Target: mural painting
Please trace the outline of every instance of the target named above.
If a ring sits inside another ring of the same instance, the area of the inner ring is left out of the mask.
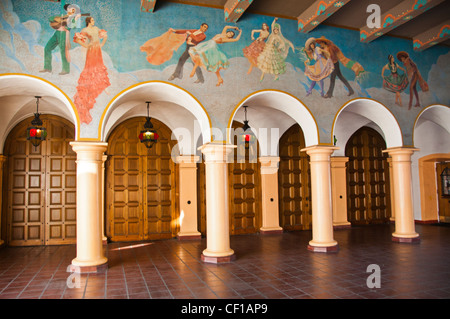
[[[292,94],[305,103],[319,121],[332,122],[336,110],[348,100],[358,97],[370,98],[381,102],[395,112],[413,112],[404,121],[411,121],[422,107],[433,103],[450,104],[450,94],[442,81],[447,75],[450,56],[448,47],[437,46],[420,53],[415,53],[410,41],[385,37],[369,44],[361,43],[357,31],[321,25],[308,34],[297,32],[297,21],[250,14],[238,23],[224,23],[223,10],[202,7],[200,15],[197,7],[172,3],[153,13],[139,11],[139,1],[90,1],[82,0],[67,2],[1,0],[1,13],[0,47],[1,73],[24,73],[39,76],[57,85],[71,97],[78,110],[83,127],[82,137],[96,136],[100,117],[107,104],[121,91],[139,82],[154,80],[171,82],[188,90],[207,108],[214,109],[213,126],[225,127],[231,111],[242,98],[256,91],[267,89],[276,89]],[[326,124],[322,125],[323,135],[329,134]],[[409,100],[408,107],[403,107],[404,100]]]
[[[88,123],[92,120],[89,110],[93,108],[97,97],[110,86],[107,69],[103,63],[102,48],[106,42],[107,38],[107,32],[98,28],[95,24],[95,19],[92,17],[86,17],[86,27],[82,29],[80,33],[76,33],[73,40],[75,42],[87,49],[84,68],[80,75],[78,82],[77,91],[73,99],[76,106],[77,106],[80,117],[83,122]]]

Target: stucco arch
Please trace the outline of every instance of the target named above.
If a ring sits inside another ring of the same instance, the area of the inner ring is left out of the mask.
[[[421,126],[426,126],[428,122],[438,126],[438,129],[443,129],[450,135],[450,107],[443,105],[430,105],[422,110],[418,115],[414,123],[413,134],[413,140],[415,145],[417,140],[420,144],[420,138],[424,136],[421,134],[416,134],[417,131],[420,130]],[[420,147],[420,145],[415,146]]]
[[[155,118],[163,122],[173,131],[174,138],[178,139],[181,155],[191,155],[196,153],[196,142],[201,136],[203,144],[211,141],[211,121],[209,116],[205,109],[195,97],[185,90],[175,85],[169,83],[158,81],[149,81],[137,84],[126,89],[117,95],[106,107],[101,118],[99,126],[99,136],[101,141],[106,141],[109,135],[116,126],[125,120],[133,117],[142,116],[147,116],[146,101],[150,101],[150,117]]]
[[[230,116],[227,127],[227,143],[232,143],[232,124],[234,120],[241,122],[244,120],[244,111],[242,105],[248,105],[247,112],[249,124],[256,136],[260,135],[259,141],[261,148],[261,156],[265,155],[278,156],[278,147],[271,147],[268,145],[272,140],[278,146],[279,139],[287,129],[289,129],[293,124],[298,123],[304,132],[306,147],[320,144],[318,126],[316,121],[310,110],[306,106],[303,102],[286,92],[275,90],[264,90],[253,93],[242,100],[234,109]],[[278,132],[271,131],[278,128]]]
[[[345,147],[348,140],[355,131],[364,126],[368,126],[376,130],[384,137],[387,148],[403,146],[403,140],[401,128],[396,118],[387,107],[375,100],[364,98],[358,98],[348,102],[341,107],[334,118],[331,140],[336,136],[336,146],[340,148],[334,152],[334,156],[344,156],[345,152]]]
[[[51,82],[38,77],[25,74],[1,74],[0,79],[0,152],[1,154],[4,147],[4,143],[10,131],[20,122],[26,118],[32,116],[36,111],[36,100],[35,96],[41,96],[39,104],[39,113],[56,115],[65,118],[74,124],[75,128],[75,138],[79,139],[79,131],[80,123],[77,110],[70,98],[64,92]]]
[[[414,215],[416,220],[431,221],[437,221],[439,215],[437,187],[438,180],[436,174],[436,162],[444,162],[450,160],[450,107],[443,105],[430,105],[422,110],[416,118],[412,132],[414,145],[419,150],[411,156],[414,200]]]

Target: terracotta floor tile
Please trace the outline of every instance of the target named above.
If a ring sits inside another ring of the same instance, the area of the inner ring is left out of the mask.
[[[172,240],[156,241],[149,245],[123,250],[112,250],[119,247],[130,246],[130,243],[112,243],[104,247],[109,261],[105,274],[80,274],[80,288],[68,289],[66,281],[70,274],[65,270],[76,254],[75,246],[7,247],[0,248],[0,299],[28,298],[55,299],[103,299],[173,299],[262,299],[266,298],[275,299],[403,299],[407,298],[426,299],[450,299],[450,227],[426,225],[416,225],[416,230],[423,238],[419,244],[401,244],[392,242],[391,236],[395,226],[388,224],[345,229],[334,232],[334,238],[339,244],[339,251],[333,254],[313,253],[306,249],[311,236],[311,231],[289,232],[274,236],[244,235],[230,237],[230,245],[236,255],[236,261],[220,265],[203,263],[200,258],[202,252],[206,247],[206,239],[187,242]],[[379,265],[381,270],[381,288],[369,288],[366,281],[371,273],[367,273],[367,267],[372,264]]]

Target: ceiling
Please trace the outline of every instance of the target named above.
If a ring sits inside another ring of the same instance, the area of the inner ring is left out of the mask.
[[[358,30],[366,25],[367,18],[370,16],[371,12],[367,12],[367,7],[371,4],[376,4],[380,6],[382,16],[390,10],[404,2],[404,5],[411,7],[412,0],[353,0],[345,4],[337,11],[320,24],[347,28],[351,29]],[[395,36],[413,40],[413,38],[428,30],[450,20],[450,0],[444,0],[430,9],[429,9],[383,35]],[[242,16],[248,13],[265,15],[288,19],[292,19],[296,20],[302,13],[312,5],[320,2],[317,0],[253,0],[249,6],[245,10]],[[165,2],[172,2],[210,7],[223,9],[227,6],[238,3],[238,1],[232,0],[157,0],[154,11],[158,11],[158,6]],[[437,45],[443,45],[450,46],[450,42],[448,34],[446,40]],[[437,2],[433,0],[428,0],[429,3]]]

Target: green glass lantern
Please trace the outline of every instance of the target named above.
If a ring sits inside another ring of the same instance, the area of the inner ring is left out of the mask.
[[[44,126],[43,128],[43,123],[39,116],[40,116],[39,111],[38,113],[39,102],[40,96],[35,96],[36,100],[37,98],[36,105],[37,110],[34,114],[34,118],[31,122],[31,126],[27,128],[27,140],[29,140],[34,147],[37,148],[41,143],[41,142],[45,140],[47,136],[47,130]]]
[[[156,143],[159,137],[159,136],[156,131],[156,130],[153,129],[153,124],[151,123],[151,119],[149,116],[149,104],[152,103],[147,101],[147,117],[146,122],[144,125],[144,129],[140,131],[139,138],[141,143],[145,143],[144,144],[149,150]]]

